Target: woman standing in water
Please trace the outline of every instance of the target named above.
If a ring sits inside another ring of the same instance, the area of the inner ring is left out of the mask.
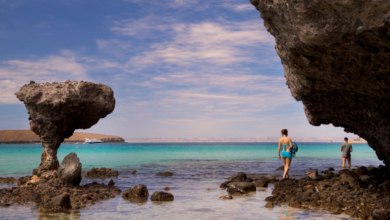
[[[280,161],[282,155],[284,166],[284,170],[283,179],[285,179],[289,178],[289,175],[288,174],[292,158],[291,149],[293,146],[291,138],[288,138],[288,131],[287,129],[283,129],[281,132],[282,136],[279,141],[278,154],[279,159]],[[281,153],[281,147],[283,148]]]

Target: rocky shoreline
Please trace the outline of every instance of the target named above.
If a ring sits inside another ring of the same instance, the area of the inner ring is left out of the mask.
[[[310,208],[315,209],[320,208],[331,212],[336,215],[343,213],[347,214],[354,218],[380,220],[390,219],[390,174],[385,166],[374,167],[370,166],[368,167],[360,167],[351,170],[345,169],[335,173],[333,167],[321,172],[320,174],[316,171],[310,173],[299,179],[293,179],[279,180],[273,177],[266,177],[258,176],[253,179],[243,173],[238,173],[237,177],[232,177],[231,180],[221,184],[220,188],[226,189],[230,197],[221,197],[221,199],[232,199],[232,196],[238,196],[250,193],[256,191],[256,187],[268,187],[268,184],[274,184],[274,188],[271,196],[265,198],[267,208],[272,208],[277,205],[287,204],[292,207],[297,208]]]

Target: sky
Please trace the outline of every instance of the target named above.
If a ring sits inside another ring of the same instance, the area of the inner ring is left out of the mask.
[[[109,85],[114,91],[116,102],[115,111],[90,129],[81,132],[117,135],[127,138],[243,138],[280,136],[280,130],[287,127],[291,137],[332,137],[355,136],[331,125],[316,127],[309,124],[304,114],[302,103],[295,101],[286,85],[283,68],[274,48],[275,40],[265,29],[259,13],[247,0],[149,0],[0,0],[0,129],[28,129],[28,115],[24,106],[13,94],[32,79],[37,83],[82,80]]]

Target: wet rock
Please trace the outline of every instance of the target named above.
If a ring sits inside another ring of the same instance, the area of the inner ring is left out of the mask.
[[[91,170],[87,170],[85,174],[85,177],[88,178],[99,178],[103,179],[113,177],[117,177],[119,175],[118,171],[112,171],[112,169],[108,168],[92,168]]]
[[[284,171],[284,166],[282,166],[276,169],[276,170],[280,171]]]
[[[228,187],[226,183],[222,183],[220,186],[221,189],[226,189]]]
[[[265,207],[269,209],[273,209],[274,207],[274,206],[273,202],[267,202],[265,206]]]
[[[227,192],[230,194],[235,195],[239,195],[246,194],[250,192],[254,192],[256,191],[256,187],[254,183],[244,182],[232,182],[228,184],[228,187]]]
[[[44,212],[67,212],[72,208],[70,200],[70,195],[68,194],[62,194],[51,198],[49,202],[44,203],[39,207],[39,211]]]
[[[138,174],[137,170],[134,170],[134,172],[133,170],[131,174],[134,175]]]
[[[19,186],[21,186],[27,184],[28,181],[30,181],[32,176],[24,176],[26,177],[22,177],[18,179],[17,184]]]
[[[46,171],[57,170],[59,166],[57,155],[58,148],[65,138],[69,138],[73,133],[75,129],[87,129],[97,123],[100,119],[105,117],[113,111],[115,106],[115,101],[112,89],[104,85],[80,81],[82,82],[72,81],[68,81],[59,83],[38,83],[32,82],[23,86],[16,94],[17,98],[24,103],[29,113],[30,125],[30,129],[40,137],[43,148],[43,152],[41,158],[41,163],[38,169],[38,174]]]
[[[372,212],[371,216],[373,220],[389,220],[390,218],[390,211],[386,210],[383,210],[377,209]]]
[[[64,184],[69,185],[76,186],[80,184],[82,178],[81,175],[82,164],[81,164],[79,159],[75,153],[70,153],[70,154],[66,156],[62,162],[60,167],[58,169],[58,177],[60,181]]]
[[[19,181],[17,180],[16,179],[12,177],[8,177],[4,178],[0,177],[0,183],[2,183],[15,184]]]
[[[363,167],[357,167],[357,169],[355,171],[356,174],[359,175],[367,175],[368,172],[366,167],[362,166]]]
[[[318,175],[318,173],[319,172],[316,171],[312,172],[306,175],[312,179],[316,179]]]
[[[115,183],[111,178],[107,185],[110,186],[114,186],[115,184]]]
[[[390,190],[390,180],[387,180],[383,182],[383,188],[386,190]]]
[[[139,203],[142,202],[146,202],[149,196],[149,193],[146,186],[142,184],[137,185],[139,186],[135,186],[130,189],[123,191],[122,196],[124,199]]]
[[[247,175],[245,173],[241,172],[237,173],[237,176],[231,179],[232,182],[245,182],[247,178]]]
[[[329,167],[328,170],[330,171],[334,171],[334,168],[333,167]]]
[[[156,176],[173,176],[173,173],[171,172],[165,172],[161,173],[157,173]]]
[[[256,180],[254,183],[256,187],[268,187],[268,185],[270,182],[270,180],[266,179],[259,179],[261,180]]]
[[[219,199],[230,200],[234,198],[230,195],[227,195],[219,197]]]
[[[153,193],[151,197],[151,201],[172,201],[174,200],[174,196],[170,193],[165,192],[161,191],[157,191]]]
[[[163,190],[168,191],[170,191],[170,187],[164,187]]]

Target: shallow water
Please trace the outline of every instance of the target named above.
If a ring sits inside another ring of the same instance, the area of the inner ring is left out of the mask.
[[[142,204],[131,203],[123,200],[120,196],[82,210],[78,213],[64,214],[40,215],[34,206],[12,206],[8,208],[0,208],[0,219],[16,219],[20,218],[35,219],[128,219],[239,219],[349,219],[346,215],[333,215],[325,211],[296,209],[285,206],[279,207],[269,210],[264,207],[265,203],[264,199],[271,194],[272,189],[264,188],[249,196],[236,197],[232,200],[220,200],[219,197],[227,194],[225,190],[219,189],[219,185],[237,172],[244,172],[248,174],[276,174],[281,176],[283,172],[274,170],[283,164],[277,158],[277,147],[276,143],[246,144],[241,143],[224,144],[98,144],[94,145],[72,144],[65,144],[60,147],[58,157],[60,161],[71,152],[76,152],[83,165],[83,170],[95,167],[107,167],[119,170],[120,176],[112,179],[123,190],[139,184],[145,184],[151,194],[168,186],[175,197],[173,202],[162,204],[156,204],[149,201]],[[309,168],[325,169],[333,166],[336,170],[341,169],[341,159],[340,144],[308,143],[299,143],[299,149],[297,157],[293,159],[290,175],[302,175],[309,172]],[[32,169],[37,168],[42,150],[39,145],[0,145],[0,176],[12,176],[17,177],[30,174]],[[373,150],[366,145],[353,145],[352,166],[369,165],[377,166],[383,164],[377,159]],[[155,173],[169,171],[174,173],[174,177],[157,177]],[[96,179],[83,179],[82,184],[93,181],[108,183],[109,179],[104,180]],[[136,168],[138,175],[131,175],[130,172]],[[0,184],[1,189],[10,185]]]

